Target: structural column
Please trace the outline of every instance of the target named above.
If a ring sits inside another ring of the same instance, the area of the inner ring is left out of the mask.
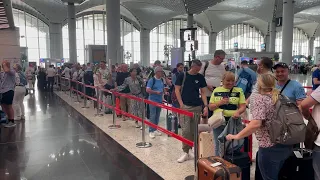
[[[269,23],[270,28],[269,43],[270,44],[265,44],[268,46],[267,50],[268,48],[268,52],[275,52],[275,48],[276,34],[276,23],[274,19],[271,23]]]
[[[312,37],[310,38],[308,44],[309,42],[309,47],[308,45],[309,49],[308,52],[310,53],[308,55],[314,56],[314,45],[315,37]]]
[[[284,0],[283,3],[283,18],[282,36],[282,62],[284,62],[290,64],[292,63],[292,50],[293,36],[293,32],[294,12],[294,0]]]
[[[188,14],[187,19],[187,28],[192,28],[194,23],[194,18],[193,14]]]
[[[216,45],[217,33],[215,32],[211,32],[209,35],[209,54],[213,54],[216,50]]]
[[[50,23],[49,29],[50,37],[50,57],[56,59],[62,59],[63,57],[63,51],[62,28],[62,24],[58,23]]]
[[[75,7],[74,3],[68,3],[68,25],[69,43],[69,62],[74,63],[78,62],[77,61],[77,51],[76,34],[76,20]]]
[[[140,32],[140,50],[141,64],[142,66],[146,66],[145,67],[150,65],[150,31],[151,30],[142,28]]]
[[[270,34],[269,33],[267,34],[266,35],[264,39],[265,47],[266,48],[265,51],[270,52],[271,52],[270,49]]]
[[[118,63],[122,63],[123,59],[122,54],[123,54],[120,41],[121,41],[120,36],[120,0],[107,0],[106,2],[106,6],[107,26],[107,59],[112,61],[109,63],[113,64]]]

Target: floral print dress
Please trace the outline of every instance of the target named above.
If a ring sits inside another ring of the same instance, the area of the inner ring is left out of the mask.
[[[263,95],[256,93],[255,94],[254,99],[252,106],[250,106],[253,120],[260,120],[262,121],[262,125],[256,132],[256,137],[258,141],[259,147],[266,148],[276,145],[272,143],[270,139],[270,135],[268,129],[268,123],[274,120],[275,118],[275,107],[273,103],[272,104],[272,99],[271,95]]]
[[[127,77],[122,85],[117,87],[117,90],[120,91],[124,90],[128,86],[130,90],[130,94],[140,98],[143,98],[142,89],[145,86],[142,79],[138,77],[135,79],[134,79],[131,77]],[[131,114],[138,117],[142,117],[143,109],[143,102],[138,101],[134,100],[131,100],[130,104]]]

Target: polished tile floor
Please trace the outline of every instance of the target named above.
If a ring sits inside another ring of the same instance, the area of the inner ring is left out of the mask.
[[[157,180],[163,179],[111,138],[55,95],[51,93],[36,93],[35,95],[26,97],[24,102],[26,109],[26,120],[23,122],[19,122],[15,129],[7,129],[1,128],[0,149],[0,180]]]
[[[24,102],[26,109],[26,120],[23,122],[19,122],[15,129],[7,129],[1,128],[0,145],[0,180],[101,180],[155,180],[159,179],[174,180],[180,180],[194,172],[194,163],[190,161],[180,164],[176,163],[176,159],[181,155],[181,143],[175,139],[164,136],[152,140],[146,135],[147,141],[152,142],[154,147],[146,149],[137,149],[134,144],[141,141],[141,131],[134,128],[134,122],[129,122],[117,121],[122,127],[118,130],[110,130],[107,126],[111,124],[112,117],[109,115],[102,117],[94,117],[95,111],[92,107],[92,103],[90,109],[82,109],[80,104],[74,103],[74,99],[70,99],[67,94],[62,93],[58,93],[59,96],[49,93],[38,93],[37,90],[35,95],[26,97]],[[311,86],[311,75],[291,75],[291,79],[294,79],[300,82],[305,86]],[[164,119],[165,113],[163,111],[160,125],[164,127]],[[254,150],[258,149],[256,141],[254,143]],[[252,168],[254,171],[254,162]]]

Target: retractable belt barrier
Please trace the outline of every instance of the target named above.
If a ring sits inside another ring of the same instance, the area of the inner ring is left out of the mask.
[[[173,132],[159,126],[145,119],[145,115],[146,105],[147,104],[168,110],[181,115],[194,118],[196,122],[195,124],[199,124],[200,118],[201,118],[200,113],[194,113],[186,111],[163,104],[158,103],[142,98],[127,94],[125,94],[114,91],[107,90],[101,87],[96,86],[88,85],[84,83],[73,80],[66,78],[60,77],[64,80],[59,83],[66,82],[69,84],[61,85],[66,87],[69,86],[70,92],[70,97],[72,97],[72,92],[76,92],[77,103],[80,103],[79,95],[83,97],[84,101],[84,105],[83,108],[87,108],[87,98],[97,103],[96,107],[97,111],[96,116],[103,116],[99,108],[99,104],[100,105],[109,109],[113,111],[113,124],[108,127],[111,129],[117,129],[122,127],[116,124],[116,112],[133,119],[137,121],[142,122],[142,142],[137,143],[136,146],[140,148],[145,148],[153,146],[151,143],[146,142],[145,137],[145,124],[150,127],[154,128],[182,142],[186,144],[191,147],[195,147],[194,150],[195,159],[194,160],[195,172],[197,167],[196,165],[198,158],[198,126],[195,126],[194,133],[195,131],[195,138],[193,142]],[[142,117],[139,117],[122,110],[116,106],[116,97],[122,97],[137,101],[143,103],[143,110]],[[109,93],[112,97],[112,104],[108,104],[103,101],[103,93]],[[90,88],[96,91],[96,97],[92,97],[86,94],[86,88]],[[252,139],[250,139],[249,155],[252,159]],[[249,123],[249,120],[243,120],[243,123]],[[79,86],[82,86],[83,91],[81,93]],[[75,87],[71,85],[75,85]]]
[[[138,101],[144,104],[148,104],[180,114],[186,116],[190,117],[194,117],[194,113],[186,111],[163,104],[158,103],[131,95],[108,90],[100,87],[90,85],[86,85],[85,83],[73,80],[66,78],[62,77],[60,78],[66,80],[63,82],[69,82],[70,88],[70,98],[73,91],[76,93],[76,103],[80,103],[80,96],[82,96],[84,100],[84,104],[83,108],[87,108],[87,99],[94,101],[103,106],[113,111],[113,124],[108,127],[112,129],[120,128],[120,125],[116,125],[115,120],[115,111],[119,112],[123,115],[133,119],[137,121],[142,122],[142,134],[143,132],[142,142],[137,144],[137,146],[141,145],[144,147],[150,147],[151,144],[145,142],[144,133],[144,124],[148,125],[148,126],[156,129],[176,139],[192,147],[194,146],[194,142],[184,138],[183,137],[157,125],[156,125],[142,117],[138,117],[120,109],[115,106],[115,97],[118,96],[126,98],[133,100]],[[112,100],[113,104],[112,105],[105,103],[102,99],[102,93],[108,93],[112,95]],[[90,88],[96,91],[97,97],[92,97],[86,94],[86,88]],[[99,112],[99,107],[97,107],[97,115],[104,116]],[[145,105],[142,111],[145,112]],[[61,86],[67,86],[66,84]],[[82,91],[78,89],[84,89]],[[75,87],[71,85],[72,83]],[[81,86],[84,88],[79,88]]]

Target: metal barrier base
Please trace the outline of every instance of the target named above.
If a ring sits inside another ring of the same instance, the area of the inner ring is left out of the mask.
[[[137,143],[136,146],[136,147],[141,148],[147,148],[152,147],[152,144],[147,142],[139,142],[141,143]]]
[[[118,129],[122,127],[119,125],[114,124],[107,127],[110,129]]]
[[[192,175],[188,176],[184,179],[187,180],[198,180],[197,177],[198,176]]]

